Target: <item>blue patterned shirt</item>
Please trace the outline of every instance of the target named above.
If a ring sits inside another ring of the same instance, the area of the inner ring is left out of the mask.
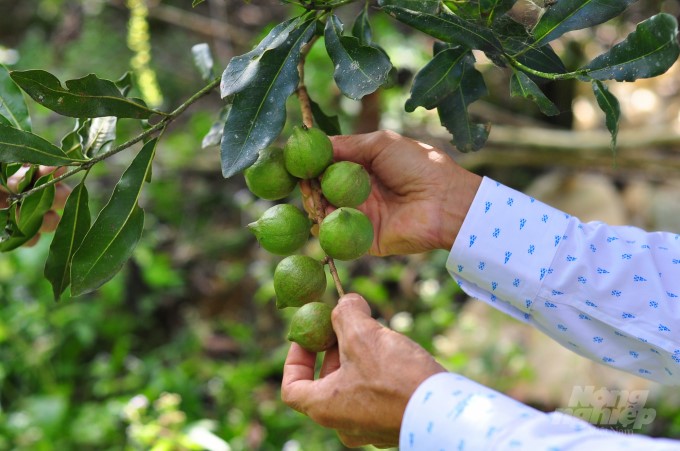
[[[574,352],[601,363],[668,385],[680,385],[680,235],[662,232],[649,233],[635,227],[611,226],[598,222],[582,223],[578,219],[485,177],[449,255],[447,268],[466,293],[540,330]],[[585,422],[558,412],[545,414],[456,374],[442,373],[427,379],[412,396],[403,418],[400,442],[401,450],[452,450],[525,449],[536,450],[595,449],[599,445],[606,449],[680,449],[680,442],[621,434],[596,428]]]

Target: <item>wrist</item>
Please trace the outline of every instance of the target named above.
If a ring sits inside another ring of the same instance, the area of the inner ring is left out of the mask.
[[[447,179],[448,183],[444,185],[442,192],[440,220],[438,224],[439,248],[447,251],[451,249],[466,217],[482,182],[482,177],[466,170],[455,164],[453,171],[449,172]]]

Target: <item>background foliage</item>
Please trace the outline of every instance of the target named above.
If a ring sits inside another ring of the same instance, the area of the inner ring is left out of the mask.
[[[157,149],[152,182],[141,199],[147,215],[143,237],[124,270],[95,293],[53,303],[51,286],[41,277],[50,239],[44,236],[36,247],[0,256],[0,449],[42,450],[61,449],[202,449],[196,441],[213,440],[215,450],[227,443],[233,449],[343,449],[333,435],[279,403],[278,389],[285,350],[284,323],[274,308],[271,276],[277,260],[260,250],[244,226],[270,205],[249,195],[241,178],[222,179],[218,149],[201,149],[201,142],[223,105],[217,95],[203,99],[166,132]],[[93,73],[113,80],[134,66],[139,75],[152,68],[153,78],[135,88],[134,97],[161,99],[143,91],[158,85],[166,111],[204,85],[192,62],[191,46],[209,40],[220,68],[232,57],[248,51],[272,25],[289,16],[289,6],[267,1],[240,2],[208,1],[194,9],[184,0],[150,3],[150,42],[142,35],[130,36],[130,11],[123,2],[96,0],[0,0],[0,51],[0,60],[17,70],[46,69],[65,81]],[[444,270],[445,253],[383,259],[367,258],[352,264],[338,263],[342,278],[370,301],[378,318],[413,337],[456,372],[480,366],[495,388],[509,390],[521,383],[545,383],[522,358],[524,349],[519,345],[488,350],[443,352],[434,339],[461,325],[458,314],[466,301]],[[365,131],[385,126],[450,149],[448,136],[435,132],[439,119],[421,109],[408,117],[403,110],[412,76],[431,58],[431,41],[412,32],[382,14],[373,19],[373,39],[388,51],[397,70],[394,76],[395,87],[354,101],[341,96],[328,76],[334,69],[319,45],[308,55],[307,84],[311,93],[331,93],[315,97],[323,109],[338,114],[343,131]],[[497,86],[510,81],[488,63],[483,66],[495,123],[500,109],[524,116],[535,126],[572,128],[574,121],[572,103],[577,94],[573,81],[555,81],[545,88],[560,114],[545,120],[538,109],[521,99],[509,99]],[[94,167],[89,187],[92,211],[98,211],[132,157],[126,152]],[[634,24],[661,9],[677,14],[673,2],[640,2],[608,26],[609,42],[617,41],[634,29]],[[519,188],[546,169],[533,161],[509,171],[499,161],[478,165],[477,170]],[[654,400],[659,417],[645,433],[680,437],[677,397]],[[580,53],[602,44],[602,37],[586,31],[559,42],[559,53],[576,68],[591,58]],[[33,128],[55,143],[73,124],[32,103]],[[118,141],[139,132],[121,121]],[[282,137],[298,114],[292,106]],[[526,399],[545,409],[553,408],[549,401]],[[315,256],[322,252],[312,242],[306,251]],[[349,11],[343,21],[350,24],[359,11]],[[527,2],[526,18],[536,10]],[[140,5],[130,1],[132,12]],[[151,60],[138,57],[146,51]]]

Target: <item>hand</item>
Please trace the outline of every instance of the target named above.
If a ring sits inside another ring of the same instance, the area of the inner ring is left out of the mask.
[[[357,208],[368,215],[374,225],[375,237],[370,253],[379,256],[395,254],[419,253],[435,249],[450,250],[481,182],[481,177],[463,169],[442,151],[429,145],[403,137],[393,132],[380,131],[368,134],[331,137],[336,160],[349,160],[363,165],[372,177],[372,191],[367,201]]]
[[[53,232],[59,223],[60,217],[57,211],[63,208],[71,190],[68,186],[60,183],[55,186],[55,194],[52,209],[47,212],[43,217],[43,222],[39,232],[43,233]],[[7,185],[10,192],[16,193],[20,184],[24,179],[29,169],[29,166],[24,166],[8,178]],[[34,176],[35,181],[39,178],[54,172],[57,177],[67,169],[65,167],[59,168],[44,166],[39,166]],[[0,186],[0,209],[8,208],[8,200],[9,194],[3,186]],[[36,244],[40,237],[39,233],[22,246],[30,247]]]
[[[326,352],[318,380],[314,380],[316,355],[305,350],[296,344],[292,344],[284,366],[282,386],[282,399],[287,405],[307,415],[313,420],[323,426],[336,429],[343,443],[350,447],[372,444],[379,447],[388,447],[398,445],[401,422],[408,401],[420,383],[433,374],[445,371],[424,349],[406,337],[382,326],[370,317],[370,310],[365,300],[357,294],[349,294],[341,298],[332,315],[333,326],[338,338],[338,346]]]

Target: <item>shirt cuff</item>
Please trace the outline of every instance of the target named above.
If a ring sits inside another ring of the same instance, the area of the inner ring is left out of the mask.
[[[453,246],[447,262],[447,269],[467,294],[484,301],[520,320],[529,320],[534,300],[542,285],[545,277],[553,271],[551,265],[569,222],[569,215],[522,193],[485,177],[471,206]]]
[[[497,449],[492,446],[500,441],[514,428],[514,424],[545,414],[464,377],[453,373],[438,373],[425,380],[412,395],[404,414],[400,434],[400,450],[441,450],[444,443],[446,449]]]

